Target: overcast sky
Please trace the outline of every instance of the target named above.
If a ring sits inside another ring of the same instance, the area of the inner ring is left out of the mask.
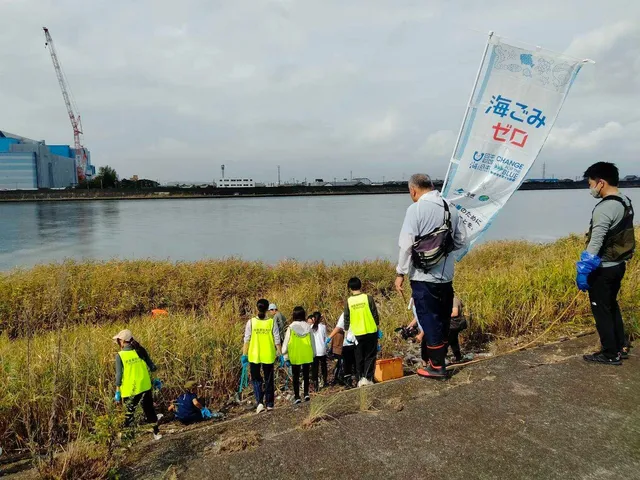
[[[49,27],[83,119],[86,146],[91,150],[94,165],[112,165],[123,178],[134,174],[162,181],[218,179],[220,164],[225,164],[227,174],[273,183],[280,163],[283,180],[361,176],[379,179],[400,179],[420,170],[443,178],[489,30],[500,35],[598,62],[582,69],[533,172],[538,177],[546,160],[548,176],[575,177],[593,160],[616,161],[623,175],[640,172],[640,2],[607,0],[501,1],[406,1],[176,0],[0,0],[0,130],[51,143],[72,143],[72,132],[40,27]]]

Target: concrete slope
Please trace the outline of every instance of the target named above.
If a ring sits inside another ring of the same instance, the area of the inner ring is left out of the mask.
[[[268,414],[252,415],[232,421],[167,436],[157,443],[140,446],[124,478],[186,478],[190,479],[259,478],[438,478],[492,479],[496,478],[565,479],[640,478],[640,359],[634,355],[620,367],[587,364],[580,356],[593,348],[596,338],[591,336],[491,360],[463,369],[447,383],[413,377],[326,397],[318,397],[302,408],[282,407]]]

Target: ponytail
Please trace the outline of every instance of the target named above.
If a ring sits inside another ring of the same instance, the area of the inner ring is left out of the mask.
[[[268,311],[269,301],[265,299],[261,299],[257,301],[258,318],[262,320],[266,318],[266,312]]]

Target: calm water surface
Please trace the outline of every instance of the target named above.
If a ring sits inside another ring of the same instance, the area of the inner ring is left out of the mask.
[[[397,238],[406,208],[411,202],[408,194],[388,195],[170,200],[102,201],[0,204],[0,270],[72,258],[80,259],[145,258],[188,260],[234,256],[273,262],[288,258],[334,262],[380,258],[396,259]],[[595,201],[586,190],[577,190],[517,192],[495,221],[482,240],[523,239],[539,242],[551,241],[571,233],[581,233],[586,230]],[[636,205],[640,205],[640,188],[624,191]]]

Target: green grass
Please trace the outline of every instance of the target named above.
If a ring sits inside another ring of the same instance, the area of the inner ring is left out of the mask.
[[[381,261],[350,263],[334,266],[318,263],[285,262],[272,266],[232,259],[189,263],[147,261],[69,262],[0,274],[0,445],[6,449],[67,443],[95,431],[95,425],[106,422],[104,415],[113,415],[113,392],[115,347],[110,338],[122,328],[129,328],[151,354],[166,385],[158,399],[163,410],[188,378],[205,383],[208,398],[218,402],[232,395],[238,380],[243,326],[260,296],[276,302],[288,319],[294,306],[303,305],[308,311],[321,310],[332,327],[344,305],[347,279],[355,274],[363,279],[366,291],[375,297],[382,318],[383,354],[388,355],[400,344],[392,329],[408,322],[406,304],[393,289],[394,271],[392,263]],[[474,317],[467,334],[509,337],[539,332],[565,311],[560,329],[593,324],[585,295],[572,303],[577,293],[574,283],[575,261],[583,247],[580,238],[573,236],[548,245],[535,245],[524,242],[493,242],[477,247],[457,268],[455,288]],[[638,334],[640,306],[640,266],[636,257],[629,265],[619,300],[629,329]],[[149,317],[151,308],[167,308],[169,317]]]

